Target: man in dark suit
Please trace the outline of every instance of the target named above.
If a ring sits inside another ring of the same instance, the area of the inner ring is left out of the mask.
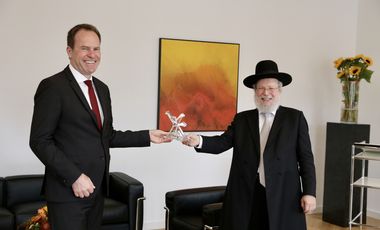
[[[254,90],[257,109],[241,112],[236,115],[227,130],[221,135],[210,137],[191,134],[184,139],[183,143],[189,146],[195,147],[197,151],[217,154],[233,148],[233,157],[223,205],[223,216],[221,226],[222,230],[306,230],[305,214],[310,212],[316,208],[316,183],[315,168],[306,119],[301,111],[291,108],[280,106],[279,99],[283,86],[287,85],[293,80],[289,74],[279,72],[276,63],[270,60],[265,60],[258,63],[256,67],[256,73],[245,78],[243,82],[245,86]]]
[[[82,230],[86,229],[93,230],[100,229],[102,216],[104,196],[108,191],[109,162],[110,160],[109,147],[140,147],[149,146],[150,142],[159,143],[171,141],[166,138],[167,133],[159,130],[125,131],[125,132],[114,130],[113,125],[110,94],[107,85],[91,75],[97,70],[101,57],[100,47],[101,37],[99,32],[94,26],[87,24],[81,24],[74,27],[68,32],[67,41],[67,52],[70,63],[64,70],[41,81],[36,92],[30,139],[30,147],[45,166],[45,173],[43,185],[43,192],[46,198],[49,212],[49,221],[53,230]]]

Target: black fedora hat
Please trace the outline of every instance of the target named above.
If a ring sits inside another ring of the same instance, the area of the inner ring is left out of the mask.
[[[247,77],[243,80],[244,85],[249,88],[253,88],[253,85],[257,83],[260,80],[266,78],[275,78],[280,81],[281,81],[283,86],[285,86],[291,83],[292,79],[292,78],[289,74],[280,72],[278,71],[278,67],[276,63],[274,61],[270,60],[264,60],[257,63],[256,67],[256,71],[254,75],[251,75]]]

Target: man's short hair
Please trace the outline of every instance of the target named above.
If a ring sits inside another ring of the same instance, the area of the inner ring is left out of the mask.
[[[73,48],[74,48],[75,42],[74,38],[78,31],[83,30],[92,31],[96,33],[99,39],[99,41],[101,41],[101,37],[100,33],[96,27],[92,25],[88,24],[79,24],[70,29],[67,35],[67,46]]]

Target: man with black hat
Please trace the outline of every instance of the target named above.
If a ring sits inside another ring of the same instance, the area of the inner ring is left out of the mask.
[[[291,108],[280,106],[279,101],[282,87],[291,83],[292,77],[286,73],[279,72],[276,62],[269,60],[264,60],[257,64],[255,74],[245,78],[243,82],[245,86],[254,90],[255,96],[256,109],[241,112],[236,114],[231,124],[223,134],[210,137],[190,134],[182,141],[186,145],[195,147],[196,151],[218,154],[233,147],[233,157],[223,205],[223,217],[221,221],[221,230],[301,230],[306,229],[305,213],[311,212],[316,206],[316,181],[314,161],[306,119],[301,111]]]

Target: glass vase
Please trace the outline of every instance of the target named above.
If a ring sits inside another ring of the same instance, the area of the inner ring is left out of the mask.
[[[343,123],[351,123],[356,124],[358,121],[358,111],[359,89],[359,81],[351,81],[345,80],[347,81],[342,81],[342,92],[343,98],[342,102],[341,115],[340,121]]]

